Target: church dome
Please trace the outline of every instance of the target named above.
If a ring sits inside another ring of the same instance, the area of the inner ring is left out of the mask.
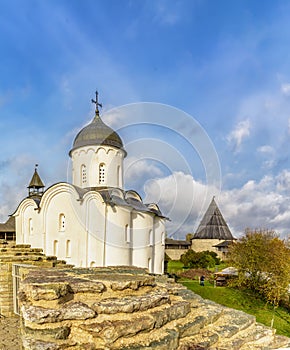
[[[112,129],[105,124],[101,119],[99,115],[98,111],[96,111],[96,115],[90,124],[84,127],[77,135],[73,143],[73,147],[70,152],[70,156],[72,151],[76,149],[84,146],[95,145],[103,145],[117,147],[115,148],[123,149],[123,143],[119,135]]]

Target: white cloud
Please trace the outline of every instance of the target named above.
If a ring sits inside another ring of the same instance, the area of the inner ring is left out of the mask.
[[[265,160],[263,162],[263,168],[266,169],[270,169],[274,168],[277,164],[277,161],[275,149],[272,146],[268,145],[264,145],[257,148],[257,152],[263,156]]]
[[[0,185],[1,189],[0,196],[0,221],[3,222],[7,220],[8,216],[14,212],[21,200],[25,198],[28,194],[27,190],[27,186],[33,174],[35,161],[30,157],[32,156],[25,154],[20,154],[15,157],[8,159],[0,164]]]
[[[171,221],[168,222],[167,229],[169,236],[173,235],[181,237],[189,232],[193,232],[194,229],[201,216],[213,195],[217,195],[220,191],[215,188],[207,186],[193,179],[192,175],[185,174],[182,172],[175,172],[169,176],[146,182],[145,189],[146,195],[145,202],[157,202],[164,214],[169,217]]]
[[[147,178],[147,177],[151,178],[158,177],[162,176],[163,174],[162,170],[153,162],[151,160],[145,159],[139,159],[136,157],[126,157],[124,164],[124,177],[126,181],[130,184],[134,184],[136,180],[139,182]]]
[[[256,150],[260,153],[265,154],[273,154],[275,152],[273,147],[269,145],[264,145],[260,147]]]
[[[286,96],[290,96],[290,83],[285,83],[281,85],[281,90],[282,94]]]
[[[250,133],[250,123],[249,119],[246,119],[246,120],[239,122],[236,126],[229,134],[227,137],[228,142],[233,146],[234,151],[239,151],[240,148],[242,143],[245,138],[249,137]]]
[[[220,193],[216,188],[210,188],[206,185],[197,181],[190,175],[185,174],[181,172],[177,172],[169,176],[148,182],[145,187],[146,195],[145,201],[150,202],[157,202],[165,215],[169,216],[172,221],[168,223],[167,228],[169,236],[180,237],[184,237],[187,232],[193,232],[197,227],[208,206],[213,195],[216,195],[217,202],[233,234],[237,237],[244,233],[246,228],[265,228],[274,230],[285,237],[290,231],[290,216],[289,212],[290,200],[288,194],[290,190],[290,170],[284,170],[277,176],[265,176],[259,181],[250,180],[240,188],[236,188],[224,191]]]

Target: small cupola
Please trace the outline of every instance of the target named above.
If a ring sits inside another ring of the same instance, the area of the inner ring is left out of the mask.
[[[35,197],[33,196],[39,197],[43,195],[45,185],[43,183],[39,175],[37,170],[38,166],[38,164],[35,165],[35,170],[31,180],[28,187],[29,195],[29,197]]]

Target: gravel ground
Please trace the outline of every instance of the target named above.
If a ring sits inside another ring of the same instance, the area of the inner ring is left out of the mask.
[[[20,348],[20,343],[19,324],[19,319],[16,317],[10,318],[0,317],[0,350],[19,350]]]

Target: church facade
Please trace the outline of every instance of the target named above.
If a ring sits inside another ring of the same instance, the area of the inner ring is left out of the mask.
[[[100,118],[97,97],[95,116],[90,124],[83,128],[76,136],[71,150],[69,154],[72,160],[72,183],[61,182],[53,185],[44,191],[44,186],[36,169],[29,185],[29,196],[22,201],[13,215],[15,219],[17,244],[29,244],[33,247],[43,249],[44,254],[54,256],[78,267],[129,265],[147,268],[152,273],[162,274],[164,268],[165,224],[166,220],[155,203],[144,204],[139,194],[133,190],[123,190],[123,163],[126,153],[120,136],[106,125]]]

